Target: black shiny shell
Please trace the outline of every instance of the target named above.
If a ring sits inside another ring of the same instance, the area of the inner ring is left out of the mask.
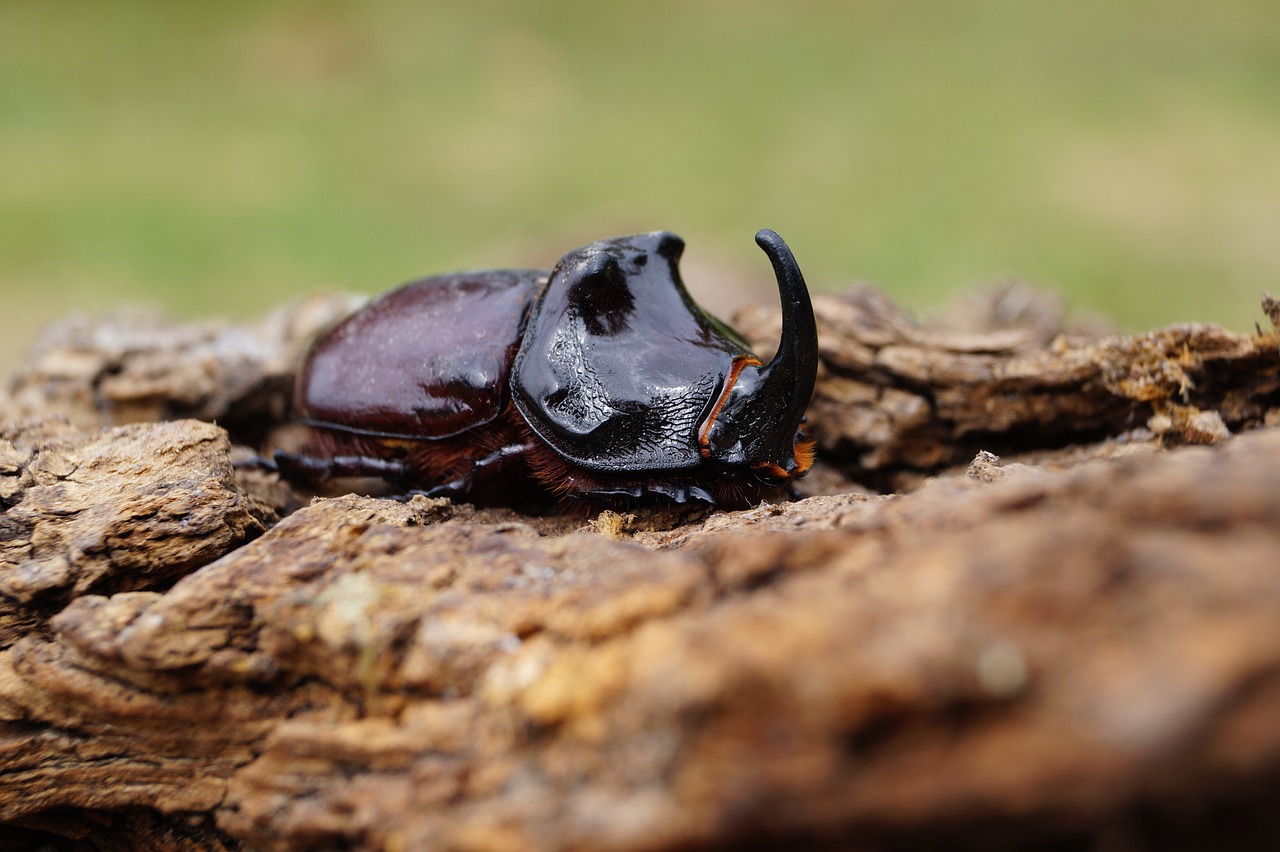
[[[529,306],[545,282],[545,270],[500,270],[425,278],[383,295],[321,337],[310,353],[295,393],[295,406],[303,420],[340,431],[399,438],[443,439],[495,420],[507,402],[510,371]]]
[[[512,372],[513,401],[529,426],[561,456],[588,470],[635,472],[692,468],[702,463],[696,431],[715,401],[736,356],[752,354],[744,340],[693,302],[680,279],[677,264],[685,243],[678,237],[664,231],[593,243],[562,258],[533,309]]]

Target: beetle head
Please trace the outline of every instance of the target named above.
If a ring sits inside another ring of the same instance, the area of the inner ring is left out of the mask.
[[[782,333],[777,353],[766,366],[750,356],[736,359],[719,398],[700,430],[699,436],[703,455],[727,465],[750,467],[766,484],[778,484],[805,474],[813,462],[812,443],[804,440],[798,431],[814,389],[818,363],[818,349],[816,323],[805,281],[790,249],[776,232],[763,228],[755,239],[771,260],[779,288],[782,306]]]
[[[807,290],[790,250],[773,231],[761,231],[756,239],[773,263],[783,301],[783,332],[777,355],[766,365],[753,355],[745,339],[694,303],[680,279],[678,263],[684,244],[676,235],[658,232],[599,241],[566,254],[550,275],[546,288],[530,309],[527,326],[509,378],[513,403],[527,426],[566,466],[547,480],[584,493],[638,495],[647,491],[665,494],[679,501],[692,497],[727,503],[731,494],[753,495],[752,478],[769,487],[805,474],[812,462],[812,446],[797,432],[813,390],[817,367],[816,327]],[[724,495],[705,490],[715,484],[725,486]]]

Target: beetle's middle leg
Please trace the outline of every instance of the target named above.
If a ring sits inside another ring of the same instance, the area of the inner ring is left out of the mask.
[[[464,474],[453,480],[431,488],[415,492],[431,497],[451,497],[468,495],[478,487],[491,481],[512,463],[524,457],[532,449],[528,442],[514,442],[498,448],[487,455],[473,460]]]

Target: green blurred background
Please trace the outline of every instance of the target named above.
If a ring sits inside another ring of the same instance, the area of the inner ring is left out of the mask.
[[[1215,321],[1243,331],[1259,318],[1258,293],[1280,286],[1280,9],[1274,0],[1088,0],[1055,4],[1017,0],[882,2],[490,2],[232,2],[209,3],[3,0],[0,4],[0,282],[6,305],[0,364],[9,364],[40,324],[67,312],[155,302],[182,316],[248,316],[302,293],[325,289],[377,291],[422,274],[465,267],[549,265],[565,250],[605,235],[667,227],[687,237],[690,287],[699,293],[698,270],[727,269],[727,279],[767,283],[767,265],[750,241],[757,227],[772,226],[790,240],[814,288],[834,290],[858,279],[876,282],[921,314],[936,311],[955,290],[1013,278],[1062,291],[1073,308],[1101,312],[1134,329],[1182,320]]]

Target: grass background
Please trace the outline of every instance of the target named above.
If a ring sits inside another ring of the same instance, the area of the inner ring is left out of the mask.
[[[1280,287],[1280,18],[1274,0],[1086,0],[1054,4],[1022,0],[792,0],[652,0],[643,4],[528,0],[174,3],[168,0],[5,0],[0,6],[0,288],[6,306],[0,365],[9,364],[41,323],[67,312],[155,302],[183,316],[246,316],[319,288],[378,291],[422,274],[468,267],[550,265],[566,249],[613,234],[667,227],[687,237],[690,287],[699,294],[698,270],[726,269],[729,281],[768,282],[767,265],[749,240],[757,227],[772,226],[788,238],[817,290],[872,280],[921,313],[937,310],[951,292],[1012,277],[1062,291],[1072,307],[1105,313],[1131,329],[1195,319],[1247,330],[1259,318],[1258,293]]]

